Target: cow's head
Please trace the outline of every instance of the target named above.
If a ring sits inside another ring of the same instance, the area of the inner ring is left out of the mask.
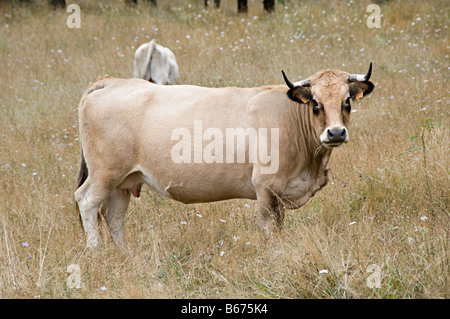
[[[304,80],[294,83],[290,82],[282,70],[284,79],[289,89],[287,94],[290,99],[301,104],[308,104],[314,123],[314,127],[322,145],[328,148],[340,146],[343,142],[348,142],[349,137],[347,127],[350,117],[351,109],[350,100],[355,100],[360,99],[371,93],[374,87],[373,83],[369,81],[372,69],[372,63],[370,63],[369,71],[365,75],[355,74],[351,74],[337,70],[321,71]]]

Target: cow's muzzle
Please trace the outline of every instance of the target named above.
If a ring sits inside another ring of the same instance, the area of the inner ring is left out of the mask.
[[[338,147],[339,146],[343,143],[348,141],[348,133],[346,128],[341,126],[337,127],[332,127],[328,128],[321,134],[320,139],[323,145],[328,148]]]

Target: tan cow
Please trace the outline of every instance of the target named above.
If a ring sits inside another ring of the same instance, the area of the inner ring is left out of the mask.
[[[175,84],[179,81],[179,72],[177,62],[174,54],[171,50],[156,43],[154,39],[151,42],[142,44],[136,51],[134,58],[134,77],[146,80],[160,85]]]
[[[79,109],[79,122],[82,159],[75,196],[89,247],[101,246],[97,215],[100,209],[113,239],[121,249],[128,249],[125,231],[125,216],[131,194],[138,197],[143,183],[163,196],[186,203],[210,202],[236,198],[258,199],[262,227],[282,226],[286,208],[294,209],[303,205],[327,183],[327,164],[333,149],[349,139],[347,128],[351,114],[350,100],[360,99],[372,92],[374,85],[370,82],[371,64],[367,75],[356,75],[337,70],[321,71],[302,81],[293,84],[282,72],[287,85],[252,88],[209,88],[185,85],[173,86],[161,86],[139,79],[124,80],[106,76],[89,85],[82,98]]]

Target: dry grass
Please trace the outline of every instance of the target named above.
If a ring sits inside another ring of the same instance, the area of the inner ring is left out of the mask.
[[[222,10],[203,10],[202,1],[171,1],[157,9],[142,4],[137,8],[125,8],[122,1],[110,1],[103,5],[80,0],[82,15],[81,29],[66,28],[67,13],[32,4],[24,5],[0,2],[0,139],[0,296],[4,298],[369,298],[449,298],[449,139],[448,34],[449,8],[445,1],[402,2],[389,1],[381,5],[382,25],[380,29],[368,29],[365,23],[367,2],[285,1],[285,7],[278,3],[274,14],[264,14],[260,1],[250,1],[249,15],[237,15],[234,1],[224,1]],[[305,77],[321,69],[335,68],[358,73],[365,72],[370,61],[374,63],[373,80],[377,86],[370,98],[355,104],[350,131],[350,143],[335,151],[330,162],[331,182],[301,209],[288,212],[285,227],[279,236],[267,240],[255,224],[256,205],[253,201],[235,200],[210,204],[186,205],[162,198],[146,190],[140,200],[132,200],[128,214],[128,232],[134,256],[122,258],[108,240],[102,258],[93,259],[84,252],[85,239],[75,213],[73,194],[79,159],[77,105],[86,84],[104,73],[119,77],[131,77],[133,53],[137,46],[152,38],[172,49],[178,59],[182,82],[207,86],[257,86],[283,83],[280,70],[284,69],[292,79]],[[81,289],[69,289],[66,283],[68,265],[74,263],[81,267]],[[374,289],[367,286],[368,266],[374,264],[381,268],[381,288]]]

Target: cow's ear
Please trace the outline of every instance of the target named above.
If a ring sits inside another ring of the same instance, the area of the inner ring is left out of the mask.
[[[374,84],[372,82],[368,81],[358,81],[350,84],[349,89],[349,93],[352,99],[355,100],[360,99],[368,95],[372,92],[374,88]]]
[[[312,96],[309,87],[300,86],[296,86],[288,90],[287,94],[290,99],[296,102],[303,103],[307,103],[312,100]]]

